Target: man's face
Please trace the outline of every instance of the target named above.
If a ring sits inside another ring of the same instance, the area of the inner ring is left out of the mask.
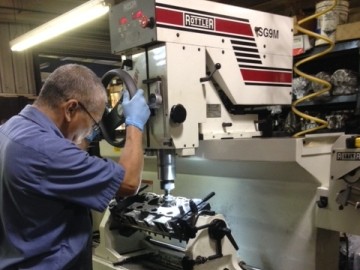
[[[91,112],[88,110],[84,104],[74,99],[75,104],[73,113],[71,117],[71,121],[69,123],[68,131],[65,137],[72,141],[76,144],[81,144],[85,137],[89,135],[97,128],[102,116],[99,112],[101,112],[105,109],[105,105],[101,108],[99,108],[97,113]]]

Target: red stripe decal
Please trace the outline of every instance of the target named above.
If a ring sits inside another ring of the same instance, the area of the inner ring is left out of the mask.
[[[215,31],[220,32],[231,34],[247,36],[253,36],[253,33],[251,27],[248,23],[233,21],[231,21],[219,18],[215,18]],[[162,23],[181,26],[186,27],[184,21],[184,13],[181,11],[171,10],[160,7],[156,7],[156,20],[158,23]],[[199,16],[203,16],[200,13]]]
[[[266,82],[288,83],[292,83],[292,73],[289,72],[273,71],[253,70],[245,69],[240,69],[242,76],[245,81]]]
[[[241,22],[230,21],[217,18],[216,17],[215,23],[216,29],[214,30],[219,31],[234,34],[240,35],[253,36],[252,30],[249,24]]]
[[[165,9],[158,7],[156,9],[156,21],[160,23],[174,24],[177,25],[183,26],[183,13],[177,11]]]

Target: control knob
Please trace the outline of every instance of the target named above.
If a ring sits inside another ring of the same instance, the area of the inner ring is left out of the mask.
[[[170,111],[170,119],[175,123],[181,124],[182,123],[186,120],[187,112],[185,108],[182,104],[177,104],[172,107]]]

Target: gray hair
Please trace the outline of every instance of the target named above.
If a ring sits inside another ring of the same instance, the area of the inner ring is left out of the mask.
[[[107,95],[104,87],[99,77],[90,69],[84,66],[76,64],[67,64],[62,66],[61,66],[51,73],[45,82],[40,91],[39,97],[35,103],[42,104],[52,107],[57,107],[62,102],[71,99],[76,99],[86,105],[88,110],[94,112],[101,101],[104,105],[107,101]]]

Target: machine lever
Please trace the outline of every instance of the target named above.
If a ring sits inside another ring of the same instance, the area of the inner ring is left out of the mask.
[[[239,249],[237,244],[231,233],[231,231],[227,226],[224,220],[216,219],[210,223],[209,229],[209,233],[210,237],[216,240],[221,240],[224,236],[228,236],[227,237],[235,249],[237,250]]]
[[[214,196],[215,196],[215,192],[212,192],[208,194],[202,201],[202,202],[206,202],[207,201]]]
[[[209,81],[211,80],[215,72],[221,68],[221,64],[220,63],[216,63],[214,66],[215,69],[210,73],[211,74],[205,77],[200,78],[200,82],[204,82]]]
[[[138,194],[139,194],[143,191],[149,187],[149,185],[147,184],[139,188],[137,195]]]
[[[197,219],[199,210],[197,204],[192,200],[190,200],[189,203],[189,205],[191,213],[191,222],[189,222],[193,225],[191,226],[195,226]]]
[[[196,231],[207,228],[211,239],[215,240],[216,246],[216,253],[207,257],[199,256],[195,258],[195,260],[184,257],[182,263],[183,269],[187,269],[192,270],[194,265],[204,264],[208,261],[217,259],[223,257],[221,241],[225,235],[229,240],[236,250],[239,250],[238,246],[236,242],[231,234],[231,230],[226,225],[225,221],[218,219],[214,219],[211,223],[202,225],[203,226],[196,227]]]
[[[197,204],[192,200],[191,199],[189,203],[190,209],[191,210],[183,214],[181,218],[182,218],[191,212],[192,212],[192,213],[197,215],[198,213],[198,206],[207,201],[215,195],[215,192],[213,192],[209,193],[206,197],[205,195],[205,199],[204,197],[201,202]]]
[[[205,197],[200,203],[196,204],[191,199],[190,202],[190,209],[192,213],[192,222],[193,226],[195,226],[198,216],[202,213],[200,212],[199,214],[198,208],[201,204],[206,202],[207,201],[215,195],[215,192],[211,192],[206,196]],[[209,212],[206,214],[210,214]]]
[[[208,228],[209,232],[210,238],[216,240],[220,240],[225,236],[227,236],[229,240],[235,249],[238,250],[239,248],[236,242],[231,233],[231,231],[227,226],[225,222],[225,221],[219,219],[215,219],[209,224],[205,224],[201,226],[196,227],[196,231]]]
[[[236,242],[231,233],[231,230],[229,228],[225,228],[225,232],[226,230],[225,234],[228,238],[229,240],[236,250],[240,249],[239,248]]]

